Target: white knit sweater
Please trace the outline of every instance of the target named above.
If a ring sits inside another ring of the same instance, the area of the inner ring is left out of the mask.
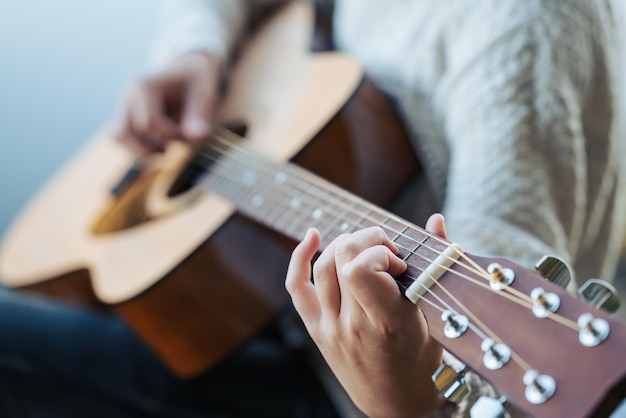
[[[474,254],[504,256],[531,268],[543,254],[558,254],[571,265],[580,281],[592,276],[612,279],[622,236],[625,206],[622,178],[624,130],[619,124],[622,65],[616,19],[610,0],[455,0],[336,0],[334,31],[336,47],[358,58],[371,78],[395,100],[410,132],[435,194],[440,196],[450,238]],[[202,49],[223,56],[241,31],[250,3],[268,3],[230,0],[170,0],[168,4],[154,59],[160,66],[176,55],[194,49]]]

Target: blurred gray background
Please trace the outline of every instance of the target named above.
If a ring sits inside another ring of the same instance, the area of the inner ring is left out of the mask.
[[[103,2],[72,0],[41,1],[29,0],[12,1],[0,0],[0,144],[0,236],[4,235],[10,222],[49,176],[55,172],[79,146],[116,113],[127,86],[143,72],[156,25],[159,2],[154,0],[110,0]]]

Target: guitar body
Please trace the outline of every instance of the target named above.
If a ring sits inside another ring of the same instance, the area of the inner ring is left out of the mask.
[[[193,189],[171,196],[172,188],[187,166],[194,152],[177,143],[150,163],[117,194],[110,193],[134,163],[129,151],[106,134],[97,135],[53,178],[23,212],[6,237],[0,255],[0,277],[5,285],[119,313],[177,375],[192,376],[215,364],[257,332],[288,301],[283,279],[294,242],[238,213],[234,205],[220,196]],[[218,117],[225,124],[245,125],[246,140],[271,161],[292,161],[377,205],[388,202],[418,165],[402,125],[386,100],[363,76],[361,69],[351,58],[335,53],[309,54],[312,14],[307,6],[298,2],[285,8],[260,30],[245,48],[229,78],[229,88]]]

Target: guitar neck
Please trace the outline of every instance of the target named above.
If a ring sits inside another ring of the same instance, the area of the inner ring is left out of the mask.
[[[308,228],[313,227],[319,230],[322,238],[322,249],[340,235],[371,226],[381,226],[400,249],[399,256],[417,266],[427,266],[426,257],[432,257],[432,248],[440,250],[448,246],[447,242],[404,220],[393,214],[370,203],[291,163],[277,163],[266,159],[243,146],[238,146],[229,140],[208,147],[203,156],[211,167],[203,182],[203,187],[224,197],[236,205],[239,212],[297,241],[303,238]]]
[[[476,372],[491,383],[513,403],[533,415],[551,417],[584,417],[615,406],[613,401],[624,397],[626,389],[626,364],[623,360],[623,352],[626,345],[626,327],[604,313],[574,298],[564,290],[544,280],[537,275],[507,260],[482,258],[463,254],[461,249],[396,216],[361,199],[291,163],[275,163],[242,145],[219,137],[199,154],[208,171],[202,182],[203,187],[224,197],[235,204],[241,213],[295,240],[301,239],[308,228],[315,227],[321,232],[323,249],[339,235],[371,226],[380,226],[400,250],[398,255],[408,263],[407,271],[397,280],[401,288],[408,290],[407,297],[418,304],[427,318],[430,334],[448,350]],[[578,324],[583,313],[605,322],[611,331],[593,347],[581,343],[581,334],[585,326]],[[528,392],[527,374],[536,371],[538,376],[548,376],[554,380],[556,390],[538,403]],[[558,311],[539,318],[534,314],[533,307],[537,302],[530,296],[537,287],[560,298]],[[494,263],[513,272],[514,281],[500,289],[492,289],[488,266]],[[490,350],[484,348],[485,340],[506,346],[510,353],[509,358],[496,368],[486,359]],[[455,337],[446,332],[446,314],[465,318],[469,326]],[[411,297],[416,282],[420,295]],[[574,370],[566,358],[577,361]]]

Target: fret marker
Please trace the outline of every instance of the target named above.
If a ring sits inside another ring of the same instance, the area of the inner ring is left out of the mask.
[[[297,197],[293,197],[290,201],[290,205],[292,208],[296,208],[300,206],[301,202],[301,200]]]
[[[251,200],[251,204],[255,207],[260,207],[264,202],[264,198],[260,195],[254,195]]]
[[[277,184],[284,184],[287,180],[288,177],[286,173],[282,172],[279,172],[275,174],[274,179]]]
[[[340,227],[341,232],[342,231],[346,231],[348,230],[350,226],[348,222],[343,222]]]
[[[253,185],[256,181],[256,176],[254,172],[248,171],[243,174],[242,179],[243,183],[248,186]]]
[[[323,211],[320,209],[318,208],[314,210],[312,214],[313,218],[318,219],[323,216]]]
[[[419,298],[434,284],[434,281],[438,280],[463,253],[462,249],[458,244],[452,243],[429,265],[405,291],[405,295],[411,302],[416,303]]]

